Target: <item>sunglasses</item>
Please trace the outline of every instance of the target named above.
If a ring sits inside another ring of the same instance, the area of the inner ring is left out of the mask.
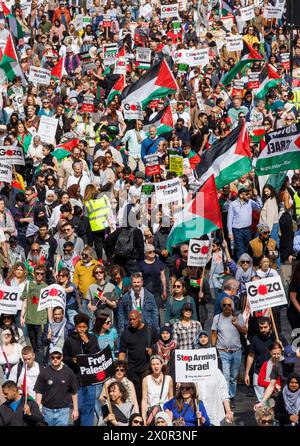
[[[89,255],[87,254],[82,254],[82,258],[89,258]]]
[[[226,303],[221,306],[226,307],[231,307],[231,304],[227,303],[226,305]]]
[[[51,357],[51,360],[58,360],[62,358],[62,355],[51,355],[50,359]]]
[[[72,253],[72,250],[64,249],[63,252],[67,254],[70,253]]]
[[[37,272],[34,274],[38,275],[42,275],[42,276],[46,274],[43,272]]]
[[[58,274],[59,277],[66,277],[68,275],[64,274]]]
[[[192,309],[186,309],[182,311],[188,312],[192,312]]]
[[[109,320],[104,322],[106,323],[104,324],[111,324],[111,321]]]
[[[188,391],[192,389],[191,387],[181,387],[181,390],[184,391]]]
[[[263,425],[273,425],[273,421],[271,420],[262,420],[259,422]]]
[[[262,234],[270,234],[270,231],[265,231],[267,232],[262,232]]]
[[[116,367],[115,372],[125,372],[125,369],[123,368],[117,368]]]
[[[153,253],[155,253],[155,250],[154,250],[147,251],[148,254]]]
[[[240,263],[245,264],[243,263],[249,264],[251,262],[249,261],[243,261]]]
[[[95,274],[104,274],[104,271],[96,271]],[[83,255],[83,257],[84,257],[84,256]]]
[[[141,420],[133,420],[133,423],[139,425],[143,425],[143,421]]]
[[[182,285],[174,285],[174,288],[182,288]]]

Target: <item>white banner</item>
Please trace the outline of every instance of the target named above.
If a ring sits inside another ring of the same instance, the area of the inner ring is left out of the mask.
[[[155,188],[157,204],[166,204],[179,201],[181,205],[182,197],[182,188],[181,183],[179,178],[174,178],[174,179],[161,182],[157,183],[155,183]]]
[[[43,142],[51,144],[55,143],[55,136],[58,124],[58,119],[51,117],[46,116],[42,115],[40,121],[37,135],[38,134]]]
[[[150,155],[146,155],[145,158],[145,165],[148,166],[154,166],[159,164],[159,158],[157,154],[152,154]]]
[[[6,162],[10,164],[19,165],[25,165],[25,161],[23,152],[22,148],[18,147],[10,146],[0,146],[0,158],[1,162]]]
[[[140,102],[135,103],[123,102],[124,114],[125,119],[133,120],[137,119],[139,120],[143,120],[144,118],[142,110],[142,106]]]
[[[281,19],[283,14],[283,10],[282,7],[265,6],[264,9],[263,16],[267,19]]]
[[[190,350],[175,350],[175,373],[177,383],[196,383],[200,380],[211,376],[215,374],[218,368],[218,364],[217,353],[216,348],[206,348],[208,349]]]
[[[34,84],[49,85],[50,83],[51,71],[46,69],[40,68],[35,67],[31,66],[30,69],[29,77],[29,81],[33,82]]]
[[[126,71],[127,61],[126,57],[121,57],[117,59],[116,60],[115,65],[114,74],[125,75],[126,75]]]
[[[195,50],[183,50],[175,51],[174,56],[174,62],[177,63],[186,64],[190,66],[204,66],[208,64],[209,64],[209,55],[208,50],[206,47],[205,49]]]
[[[241,18],[242,21],[248,21],[255,17],[254,8],[253,4],[252,6],[248,6],[243,8],[240,8]]]
[[[207,259],[209,251],[209,240],[190,239],[189,244],[189,248],[187,264],[188,266],[205,267],[207,262]]]
[[[239,36],[231,36],[226,38],[226,43],[227,51],[232,52],[237,51],[241,51],[243,48],[243,41],[242,36],[238,35]]]
[[[283,285],[280,276],[276,276],[246,283],[247,293],[249,304],[250,304],[251,312],[256,311],[260,311],[265,309],[288,304],[287,301]]]
[[[21,293],[19,287],[14,287],[8,286],[1,284],[0,295],[0,314],[16,314],[18,310],[18,302],[21,296],[22,292]]]
[[[178,6],[177,2],[176,4],[161,5],[161,19],[177,17],[179,17]]]
[[[22,114],[24,113],[24,109],[23,98],[21,95],[17,94],[16,94],[12,97],[13,101],[13,104],[14,108],[18,113]]]
[[[46,309],[47,308],[53,308],[57,306],[61,307],[61,308],[65,309],[66,305],[66,293],[63,287],[57,284],[53,284],[45,288],[41,289],[37,312],[38,311],[41,311]]]
[[[0,161],[0,182],[4,182],[11,183],[12,181],[12,166],[9,164],[5,162],[4,163]]]

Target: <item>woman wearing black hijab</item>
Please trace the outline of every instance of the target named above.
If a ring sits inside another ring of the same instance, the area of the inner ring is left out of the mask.
[[[288,376],[287,385],[283,389],[278,395],[276,399],[275,406],[275,417],[279,422],[280,425],[299,425],[300,405],[300,375],[296,373],[293,373]]]

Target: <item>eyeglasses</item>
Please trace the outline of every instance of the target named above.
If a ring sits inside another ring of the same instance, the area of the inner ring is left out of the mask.
[[[62,355],[51,355],[50,359],[51,357],[51,360],[57,360],[61,359]]]
[[[273,425],[273,420],[262,420],[259,422],[263,425]]]
[[[123,368],[115,368],[115,372],[125,372],[125,369]]]
[[[141,420],[133,420],[133,423],[139,425],[143,425],[143,421]]]
[[[69,229],[64,229],[63,232],[68,232],[72,231],[72,228],[67,228]]]
[[[291,122],[294,120],[291,118],[286,118],[285,121],[287,122]]]

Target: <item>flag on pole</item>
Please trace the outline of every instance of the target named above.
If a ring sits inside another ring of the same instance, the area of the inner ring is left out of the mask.
[[[77,138],[75,139],[71,140],[65,142],[58,145],[52,153],[52,157],[53,156],[59,161],[69,156],[71,152],[72,149],[77,146],[80,140]]]
[[[60,58],[57,63],[52,69],[51,72],[51,77],[55,78],[56,79],[61,80],[62,76],[67,75],[67,72],[65,68],[65,57]]]
[[[149,133],[150,127],[155,126],[157,130],[157,136],[171,132],[174,128],[173,116],[172,113],[171,106],[167,105],[164,109],[157,113],[157,115],[152,119],[144,122],[143,130],[149,137]]]
[[[241,73],[243,69],[247,64],[251,64],[258,61],[258,62],[262,60],[261,59],[255,58],[251,59],[248,59],[242,60],[233,67],[225,76],[221,81],[222,85],[226,86],[231,83],[231,82],[237,75]]]
[[[167,241],[167,249],[170,253],[173,247],[192,238],[198,238],[222,227],[222,219],[214,176],[212,174],[198,191],[196,197],[191,202],[187,203],[176,219],[175,223],[170,232]]]
[[[13,41],[11,34],[9,34],[0,63],[0,68],[3,77],[4,75],[8,80],[8,81],[12,82],[16,76],[20,76],[22,79],[22,84],[26,87],[27,83],[25,79],[18,60],[17,53],[16,53]]]
[[[125,76],[123,75],[122,74],[118,80],[117,80],[108,94],[107,103],[108,104],[112,101],[115,95],[121,95],[125,87]]]
[[[277,87],[282,81],[282,79],[275,70],[276,69],[272,68],[270,64],[266,64],[261,73],[260,74],[260,85],[258,89],[256,90],[255,95],[257,99],[264,99],[264,98],[271,88]]]
[[[3,13],[8,24],[11,34],[18,40],[24,38],[24,33],[22,27],[20,23],[15,16],[9,9],[5,4],[4,2],[1,2]]]

